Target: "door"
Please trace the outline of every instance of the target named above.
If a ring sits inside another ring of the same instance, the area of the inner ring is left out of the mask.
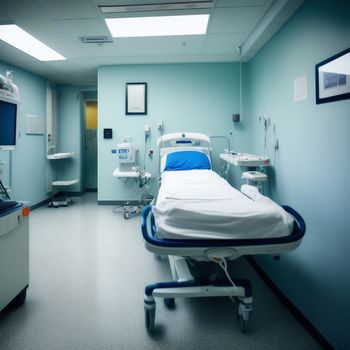
[[[98,122],[97,105],[97,101],[85,101],[85,123],[86,127],[85,134],[85,167],[84,171],[85,183],[85,190],[90,191],[97,191],[97,128]]]

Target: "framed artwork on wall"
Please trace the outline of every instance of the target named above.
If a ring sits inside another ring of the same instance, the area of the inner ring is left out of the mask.
[[[126,83],[126,115],[147,115],[147,83],[141,82],[135,83]]]
[[[316,92],[316,103],[318,104],[350,98],[350,48],[349,48],[321,62],[315,66]]]

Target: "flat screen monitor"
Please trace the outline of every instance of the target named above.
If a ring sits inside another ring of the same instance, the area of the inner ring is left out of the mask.
[[[4,97],[0,97],[0,150],[14,150],[16,146],[17,136],[17,110],[18,106],[17,102],[11,99]]]

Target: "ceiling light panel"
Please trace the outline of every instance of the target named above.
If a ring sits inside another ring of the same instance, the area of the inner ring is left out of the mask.
[[[61,55],[16,25],[11,24],[9,25],[0,25],[0,39],[22,51],[28,54],[41,61],[48,61],[65,60],[66,58]]]
[[[186,35],[202,35],[206,33],[208,23],[209,15],[194,15],[172,16],[141,17],[121,18],[109,18],[105,20],[110,31],[113,37],[138,37],[161,36]]]
[[[100,6],[101,12],[104,13],[120,13],[133,12],[156,11],[181,10],[186,9],[186,10],[195,9],[211,9],[213,5],[213,1],[188,1],[190,2],[170,3],[148,4],[126,5]]]

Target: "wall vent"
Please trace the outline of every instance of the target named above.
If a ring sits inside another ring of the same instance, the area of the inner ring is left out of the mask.
[[[88,43],[86,44],[92,43],[99,44],[108,43],[112,43],[113,41],[110,37],[106,36],[85,36],[80,38],[83,43]]]
[[[148,4],[126,5],[100,5],[101,13],[121,13],[132,12],[155,11],[180,10],[205,9],[211,9],[213,6],[213,0],[209,1],[185,1],[177,3],[152,3]]]

